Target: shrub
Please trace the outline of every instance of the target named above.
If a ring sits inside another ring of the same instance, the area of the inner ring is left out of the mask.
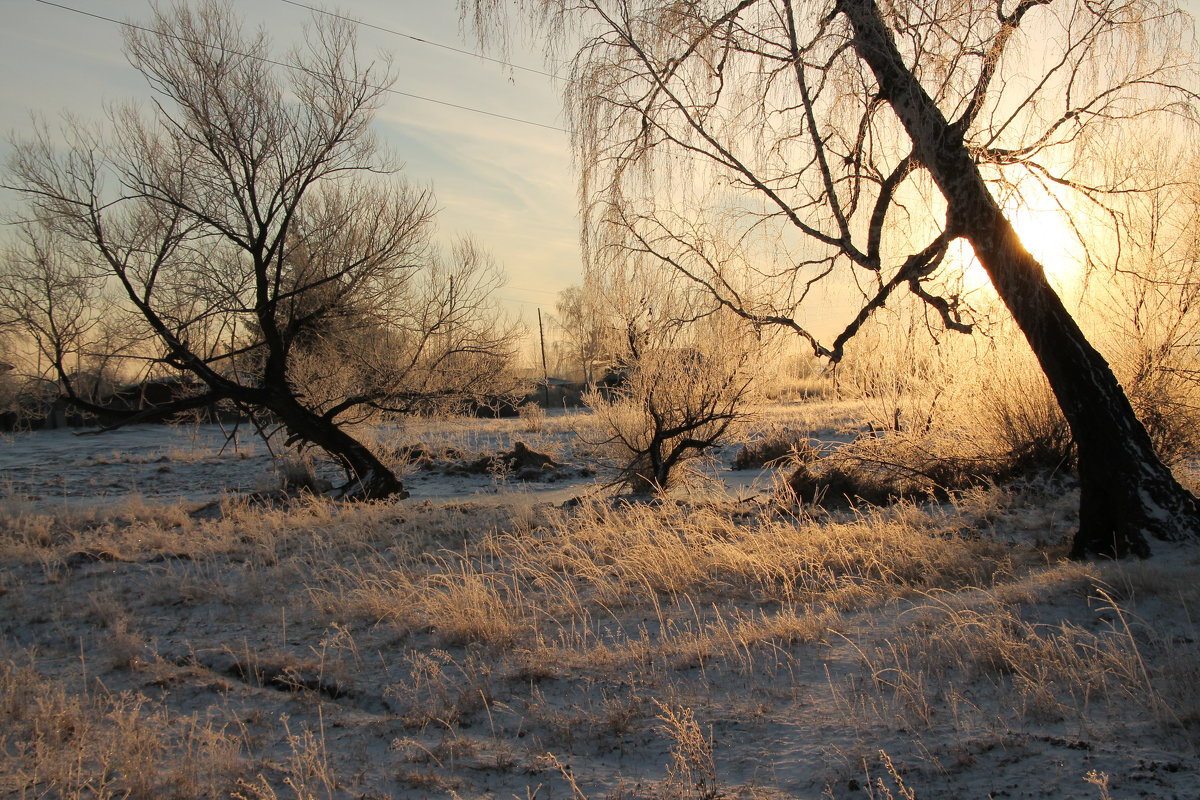
[[[795,452],[796,463],[786,482],[787,491],[799,502],[827,506],[852,504],[859,501],[877,505],[903,498],[925,498],[994,481],[1008,475],[1008,462],[1003,458],[965,451],[957,437],[931,434],[923,435],[894,434],[863,436],[848,445],[798,448]]]
[[[329,491],[332,487],[331,483],[317,474],[311,457],[304,455],[289,455],[281,459],[276,466],[282,490],[288,493],[307,493],[319,495]]]
[[[754,346],[743,322],[715,315],[686,327],[674,326],[630,336],[631,340],[641,339],[626,357],[627,379],[620,384],[591,392],[584,398],[600,428],[597,438],[585,441],[606,451],[621,475],[619,480],[635,494],[651,494],[669,489],[679,481],[681,468],[724,440],[743,419],[745,403],[751,395]]]
[[[974,402],[966,411],[977,421],[974,435],[979,441],[978,448],[992,455],[1000,468],[993,477],[1008,477],[1028,474],[1040,470],[1056,472],[1074,469],[1076,461],[1076,449],[1070,429],[1043,375],[1035,367],[1010,356],[984,372]]]
[[[740,447],[731,462],[732,469],[742,470],[765,466],[778,462],[792,454],[796,449],[809,445],[809,434],[784,426],[772,425],[760,437]]]
[[[1123,357],[1119,367],[1131,404],[1147,431],[1158,455],[1168,465],[1176,464],[1200,451],[1200,385],[1196,380],[1195,365],[1189,364],[1172,348],[1158,347],[1140,344]]]
[[[547,415],[546,409],[535,402],[527,402],[518,407],[518,413],[520,420],[520,429],[527,433],[540,433],[545,430]]]

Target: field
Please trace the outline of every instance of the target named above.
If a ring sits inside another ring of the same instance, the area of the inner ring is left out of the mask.
[[[1145,562],[1066,562],[1077,498],[1068,477],[973,488],[941,499],[832,510],[797,507],[780,494],[772,467],[730,472],[731,447],[690,488],[662,501],[626,502],[600,490],[608,476],[574,434],[586,417],[435,423],[383,434],[441,456],[409,467],[410,500],[348,505],[272,492],[280,480],[264,446],[249,439],[225,449],[215,429],[137,429],[105,438],[52,433],[10,438],[0,446],[0,473],[5,483],[0,533],[0,791],[3,797],[502,798],[1186,798],[1200,796],[1200,581],[1197,549],[1160,544]],[[852,437],[860,417],[853,403],[821,401],[760,410],[757,431],[787,426],[829,441]],[[551,481],[523,482],[502,470],[480,475],[457,466],[520,441],[562,463]]]

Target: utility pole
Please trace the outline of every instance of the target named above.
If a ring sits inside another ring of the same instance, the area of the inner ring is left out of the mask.
[[[543,372],[544,403],[547,409],[549,408],[549,393],[548,374],[545,345],[543,322],[541,309],[538,307],[539,334]]]

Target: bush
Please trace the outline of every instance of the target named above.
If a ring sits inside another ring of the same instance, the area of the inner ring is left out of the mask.
[[[978,441],[976,448],[990,454],[1002,467],[994,477],[1014,477],[1038,471],[1059,472],[1073,470],[1076,464],[1076,448],[1070,429],[1044,376],[1033,367],[1010,357],[986,372],[973,407],[967,411],[977,422],[974,434]]]
[[[870,329],[850,350],[839,372],[842,389],[864,402],[873,434],[838,449],[797,449],[788,491],[805,503],[843,504],[848,499],[879,503],[899,497],[928,497],[979,484],[1004,482],[1041,473],[1058,474],[1075,470],[1078,456],[1070,428],[1033,354],[1004,327],[994,328],[985,349],[976,340],[952,338],[935,345],[922,338],[920,328],[900,326],[889,340],[882,328]],[[1200,452],[1200,385],[1191,347],[1158,345],[1144,338],[1121,341],[1113,347],[1116,368],[1132,405],[1163,462],[1172,465]],[[754,459],[774,453],[769,437],[743,448],[734,464],[750,465]]]
[[[282,490],[289,494],[307,493],[317,495],[323,494],[331,490],[333,484],[317,475],[312,459],[306,455],[289,455],[281,459],[276,466]]]
[[[1180,363],[1183,359],[1169,348],[1142,346],[1135,347],[1122,360],[1120,368],[1128,397],[1137,415],[1143,424],[1159,457],[1168,465],[1174,465],[1200,452],[1200,385],[1196,380],[1197,371],[1194,364]]]
[[[773,425],[764,432],[761,437],[740,447],[732,460],[731,465],[733,469],[740,470],[766,466],[776,463],[788,457],[798,448],[806,446],[810,440],[808,434],[785,426]]]
[[[952,491],[1011,478],[1010,463],[1005,457],[965,449],[960,437],[937,434],[889,434],[864,436],[849,444],[837,446],[807,446],[794,450],[795,465],[786,482],[786,489],[794,499],[802,503],[834,507],[864,503],[880,505],[904,498],[927,498],[943,496]]]
[[[979,485],[1000,483],[1040,473],[1061,473],[1073,469],[1076,457],[1074,442],[1068,426],[1042,374],[1027,360],[1010,353],[1002,355],[994,352],[971,368],[961,368],[953,377],[955,382],[940,390],[946,403],[944,412],[930,418],[930,425],[915,431],[877,430],[839,447],[796,448],[794,470],[787,482],[787,492],[801,502],[831,506],[857,502],[881,504],[904,498],[928,498]]]
[[[527,433],[540,433],[545,430],[547,415],[546,409],[535,402],[526,402],[517,408],[520,421],[520,429]]]
[[[681,468],[725,440],[741,422],[752,388],[754,342],[742,321],[714,315],[686,327],[673,323],[629,335],[639,345],[625,357],[626,381],[588,394],[585,398],[600,431],[585,442],[605,450],[620,473],[620,480],[633,494],[650,494],[670,489],[680,481]]]

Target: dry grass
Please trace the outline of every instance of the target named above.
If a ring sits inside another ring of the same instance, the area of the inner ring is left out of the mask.
[[[977,736],[979,731],[1065,730],[1073,732],[1076,742],[1141,725],[1162,740],[1180,741],[1187,750],[1200,744],[1195,683],[1200,655],[1191,632],[1181,636],[1170,621],[1156,623],[1135,613],[1132,597],[1120,603],[1110,582],[1129,585],[1125,565],[1063,565],[1041,570],[990,591],[961,594],[937,593],[908,613],[905,623],[893,634],[866,647],[855,646],[859,665],[850,676],[830,686],[842,713],[858,724],[927,732],[947,727]],[[1091,612],[1066,620],[1061,616],[1071,604]],[[1183,601],[1189,627],[1192,602],[1176,595],[1172,601]],[[1175,582],[1160,567],[1154,570],[1160,582]],[[1146,571],[1145,565],[1134,568],[1134,575]]]
[[[176,716],[141,695],[117,694],[87,690],[72,691],[62,682],[42,675],[35,664],[19,666],[10,661],[0,663],[0,719],[4,720],[5,733],[0,735],[0,789],[5,795],[114,798],[217,797],[225,795],[244,766],[241,743],[224,725],[194,716]]]
[[[1033,787],[1063,788],[1035,775],[1041,764],[1060,760],[1074,784],[1063,796],[1095,796],[1085,776],[1102,766],[1110,787],[1138,785],[1137,758],[1194,747],[1200,718],[1195,620],[1200,600],[1185,557],[1134,565],[1062,564],[1064,526],[1057,516],[1072,500],[1050,485],[1017,489],[979,488],[937,504],[897,503],[887,507],[796,516],[769,502],[747,503],[720,496],[632,503],[599,499],[562,509],[533,503],[346,506],[313,497],[278,507],[228,499],[217,515],[192,516],[186,507],[132,503],[104,511],[11,515],[0,530],[0,612],[10,621],[0,675],[0,796],[322,798],[402,796],[718,797],[984,795],[1018,767],[988,760],[1019,746]],[[1088,753],[1119,753],[1131,735],[1146,743],[1105,761],[1081,761]],[[1192,785],[1194,768],[1155,773],[1176,786]]]
[[[690,708],[674,708],[657,702],[660,733],[672,741],[671,760],[667,773],[665,797],[681,800],[713,800],[721,796],[713,754],[713,740],[705,735]]]
[[[620,609],[650,608],[659,627],[678,629],[681,610],[691,611],[713,601],[755,604],[752,613],[737,608],[690,614],[694,629],[686,635],[730,640],[742,645],[769,637],[761,631],[790,631],[784,638],[815,639],[823,609],[864,607],[913,592],[989,584],[1012,568],[1008,554],[985,540],[963,535],[963,520],[906,504],[837,523],[802,522],[764,510],[754,522],[736,519],[733,506],[716,503],[694,505],[592,502],[569,513],[548,509],[524,531],[503,524],[460,551],[442,550],[409,560],[387,553],[329,575],[317,593],[324,610],[374,623],[386,620],[406,631],[428,631],[444,647],[474,642],[501,648],[535,643],[559,627],[581,632],[601,627],[597,621]],[[799,603],[819,606],[800,615]]]

